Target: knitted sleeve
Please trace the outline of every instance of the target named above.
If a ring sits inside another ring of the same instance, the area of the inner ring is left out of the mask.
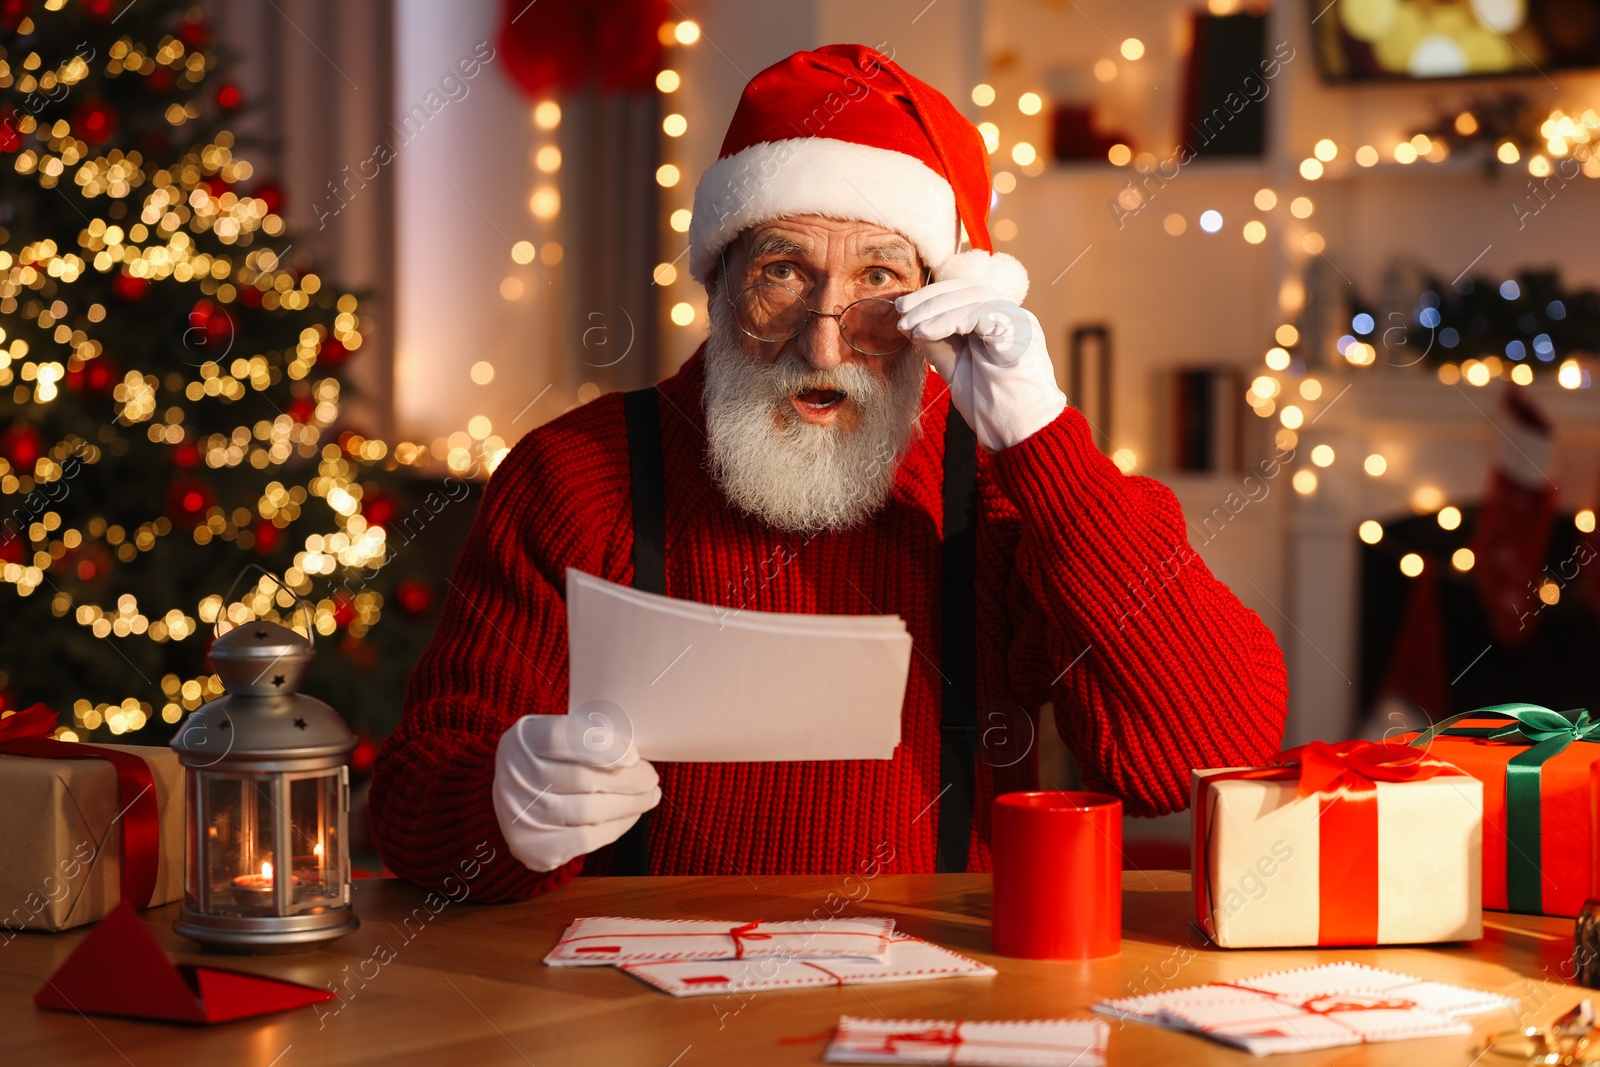
[[[491,803],[495,753],[500,735],[524,714],[565,714],[568,688],[564,576],[567,565],[604,574],[604,547],[616,515],[598,515],[603,505],[592,493],[573,492],[574,475],[593,474],[572,460],[572,453],[599,447],[593,439],[564,434],[559,420],[527,435],[503,462],[489,484],[445,595],[438,631],[409,678],[402,721],[380,749],[371,792],[372,827],[384,862],[397,874],[423,887],[440,887],[479,851],[493,856],[472,872],[471,899],[482,901],[526,898],[567,883],[582,868],[582,856],[551,872],[531,872],[509,853]]]
[[[1164,814],[1187,806],[1191,768],[1263,764],[1279,748],[1288,705],[1284,660],[1271,632],[1207,567],[1190,545],[1180,506],[1170,490],[1151,478],[1125,475],[1094,446],[1088,423],[1070,407],[1055,421],[1019,444],[988,456],[988,466],[1021,517],[1022,530],[1006,608],[1019,646],[1011,655],[1014,686],[1029,702],[1053,701],[1061,735],[1078,759],[1087,785],[1121,795],[1129,815]]]

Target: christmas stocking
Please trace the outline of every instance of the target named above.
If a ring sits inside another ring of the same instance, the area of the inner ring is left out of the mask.
[[[1538,594],[1556,503],[1556,488],[1547,476],[1553,433],[1551,424],[1519,388],[1506,391],[1497,425],[1502,434],[1499,461],[1491,476],[1471,546],[1475,558],[1474,573],[1492,636],[1499,645],[1521,645],[1533,636],[1540,610],[1545,606]]]

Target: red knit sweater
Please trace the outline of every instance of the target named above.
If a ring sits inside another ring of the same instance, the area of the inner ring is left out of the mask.
[[[1037,708],[1049,701],[1088,787],[1118,794],[1132,814],[1166,813],[1186,806],[1190,768],[1260,764],[1279,747],[1286,707],[1286,670],[1272,634],[1211,572],[1187,544],[1185,521],[1171,491],[1150,478],[1125,476],[1094,446],[1086,420],[1071,409],[1011,449],[979,455],[978,692],[982,725],[1009,721],[1002,708],[1026,707],[1005,758],[980,759],[969,869],[988,870],[989,806],[995,793],[1036,787]],[[704,470],[703,357],[699,352],[661,387],[666,503],[667,594],[688,600],[754,610],[831,614],[894,613],[904,617],[914,641],[898,751],[892,760],[657,765],[664,797],[650,824],[651,869],[660,874],[844,873],[879,859],[887,871],[933,871],[938,821],[942,461],[948,395],[942,380],[929,373],[922,433],[902,464],[885,507],[858,529],[810,536],[784,533],[732,508]],[[609,867],[611,847],[547,873],[530,872],[508,854],[490,800],[497,740],[520,715],[567,712],[566,567],[632,583],[630,476],[621,394],[611,392],[528,433],[497,468],[456,568],[436,635],[411,677],[402,721],[379,754],[371,797],[372,823],[384,861],[401,877],[438,887],[486,840],[496,854],[474,881],[474,900],[524,898]]]

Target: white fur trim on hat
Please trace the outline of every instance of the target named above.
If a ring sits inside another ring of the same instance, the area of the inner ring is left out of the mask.
[[[1029,276],[1020,261],[1006,253],[991,253],[979,250],[969,250],[955,254],[936,264],[933,271],[935,279],[941,281],[957,278],[979,279],[1007,299],[1019,305],[1025,300],[1029,287]]]
[[[909,238],[929,265],[949,261],[957,249],[958,220],[952,188],[944,178],[915,157],[897,151],[833,139],[808,137],[756,144],[716,162],[704,173],[696,189],[690,226],[690,274],[703,283],[718,263],[721,252],[740,232],[753,225],[790,215],[809,214],[872,222],[900,233]]]

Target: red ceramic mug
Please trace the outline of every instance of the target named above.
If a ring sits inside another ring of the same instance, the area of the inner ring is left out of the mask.
[[[992,944],[994,952],[1011,957],[1066,960],[1085,960],[1115,955],[1120,951],[1122,806],[1119,799],[1105,794],[1071,791],[1035,791],[1001,794],[993,803],[991,850],[993,871]]]

